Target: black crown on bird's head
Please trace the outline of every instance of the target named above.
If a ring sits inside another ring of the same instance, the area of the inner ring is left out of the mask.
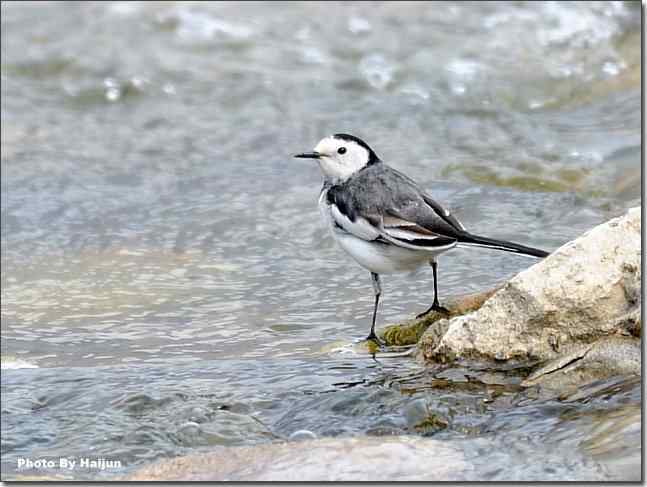
[[[369,155],[369,159],[366,165],[371,165],[382,161],[378,157],[368,144],[361,139],[355,136],[348,134],[341,133],[333,134],[333,137],[340,140],[351,141],[362,147],[367,150]]]

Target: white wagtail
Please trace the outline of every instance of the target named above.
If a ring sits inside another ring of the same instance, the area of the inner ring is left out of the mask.
[[[431,308],[417,316],[422,317],[433,310],[448,313],[438,302],[436,256],[458,245],[485,247],[537,257],[545,257],[550,254],[544,251],[510,242],[470,234],[455,217],[408,177],[384,163],[364,141],[349,134],[336,134],[320,140],[312,152],[297,154],[296,158],[311,158],[317,160],[324,176],[324,183],[319,199],[319,208],[335,239],[360,265],[370,271],[375,297],[374,308],[370,333],[367,339],[380,343],[375,334],[376,314],[381,293],[380,274],[412,270],[429,263],[433,269],[434,287],[434,299]]]

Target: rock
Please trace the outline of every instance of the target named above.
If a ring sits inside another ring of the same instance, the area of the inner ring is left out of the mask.
[[[139,470],[123,480],[132,481],[281,481],[375,481],[396,480],[400,481],[464,479],[468,469],[462,449],[451,446],[444,442],[426,438],[406,437],[379,437],[359,437],[355,438],[330,438],[295,442],[269,443],[250,446],[217,448],[208,453],[163,460]]]
[[[425,331],[436,322],[442,320],[446,323],[449,323],[444,318],[462,315],[475,310],[479,308],[487,299],[493,295],[497,288],[483,292],[465,295],[449,299],[442,304],[449,310],[449,316],[439,312],[433,311],[424,317],[404,323],[387,326],[381,334],[383,339],[388,346],[400,346],[416,344]],[[446,331],[446,327],[441,330],[435,329],[441,336]]]
[[[641,334],[641,306],[636,306],[636,307],[624,315],[618,318],[614,326],[619,332],[623,330],[628,334],[635,337],[640,338]]]
[[[608,337],[591,344],[584,344],[569,353],[549,362],[534,372],[521,384],[522,386],[541,385],[548,388],[562,390],[585,383],[615,375],[641,375],[641,353],[640,342],[632,338],[620,337]]]
[[[623,216],[600,225],[561,247],[548,257],[520,273],[509,281],[477,310],[462,316],[436,321],[424,334],[419,342],[420,356],[427,361],[446,362],[461,358],[505,360],[552,360],[569,353],[586,354],[589,361],[604,348],[582,349],[577,347],[591,344],[601,338],[619,334],[640,336],[641,284],[641,214],[639,206],[630,210]],[[609,359],[615,352],[610,352],[603,361],[608,365]],[[608,342],[605,350],[619,344]]]
[[[413,436],[334,438],[289,442],[277,442],[235,447],[220,446],[203,453],[161,460],[141,468],[124,478],[110,479],[120,481],[244,481],[251,482],[372,481],[376,482],[419,481],[601,481],[608,480],[625,481],[640,477],[640,448],[631,448],[640,438],[640,406],[628,405],[617,411],[596,411],[596,416],[571,423],[557,422],[544,433],[535,429],[507,432],[504,439],[489,435],[437,439]],[[411,411],[412,421],[417,423],[426,414],[422,411]],[[424,419],[421,427],[436,430],[439,426],[434,419],[430,425]],[[529,430],[534,438],[528,438]],[[593,455],[597,462],[589,460]],[[587,449],[581,452],[580,445]],[[561,436],[558,441],[552,439]]]

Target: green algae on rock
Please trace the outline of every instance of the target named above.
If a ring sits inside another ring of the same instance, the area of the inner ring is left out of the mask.
[[[436,323],[444,319],[465,314],[469,312],[477,310],[484,302],[496,292],[497,288],[487,291],[451,298],[442,304],[449,310],[449,315],[433,311],[422,317],[406,322],[387,326],[381,334],[387,345],[394,346],[414,345],[429,328]]]

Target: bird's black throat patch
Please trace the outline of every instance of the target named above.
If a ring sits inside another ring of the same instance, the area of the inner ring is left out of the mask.
[[[326,195],[327,201],[330,204],[334,204],[342,214],[346,216],[351,222],[355,222],[357,215],[353,203],[351,199],[352,197],[349,192],[345,191],[343,184],[334,185],[330,187]]]

